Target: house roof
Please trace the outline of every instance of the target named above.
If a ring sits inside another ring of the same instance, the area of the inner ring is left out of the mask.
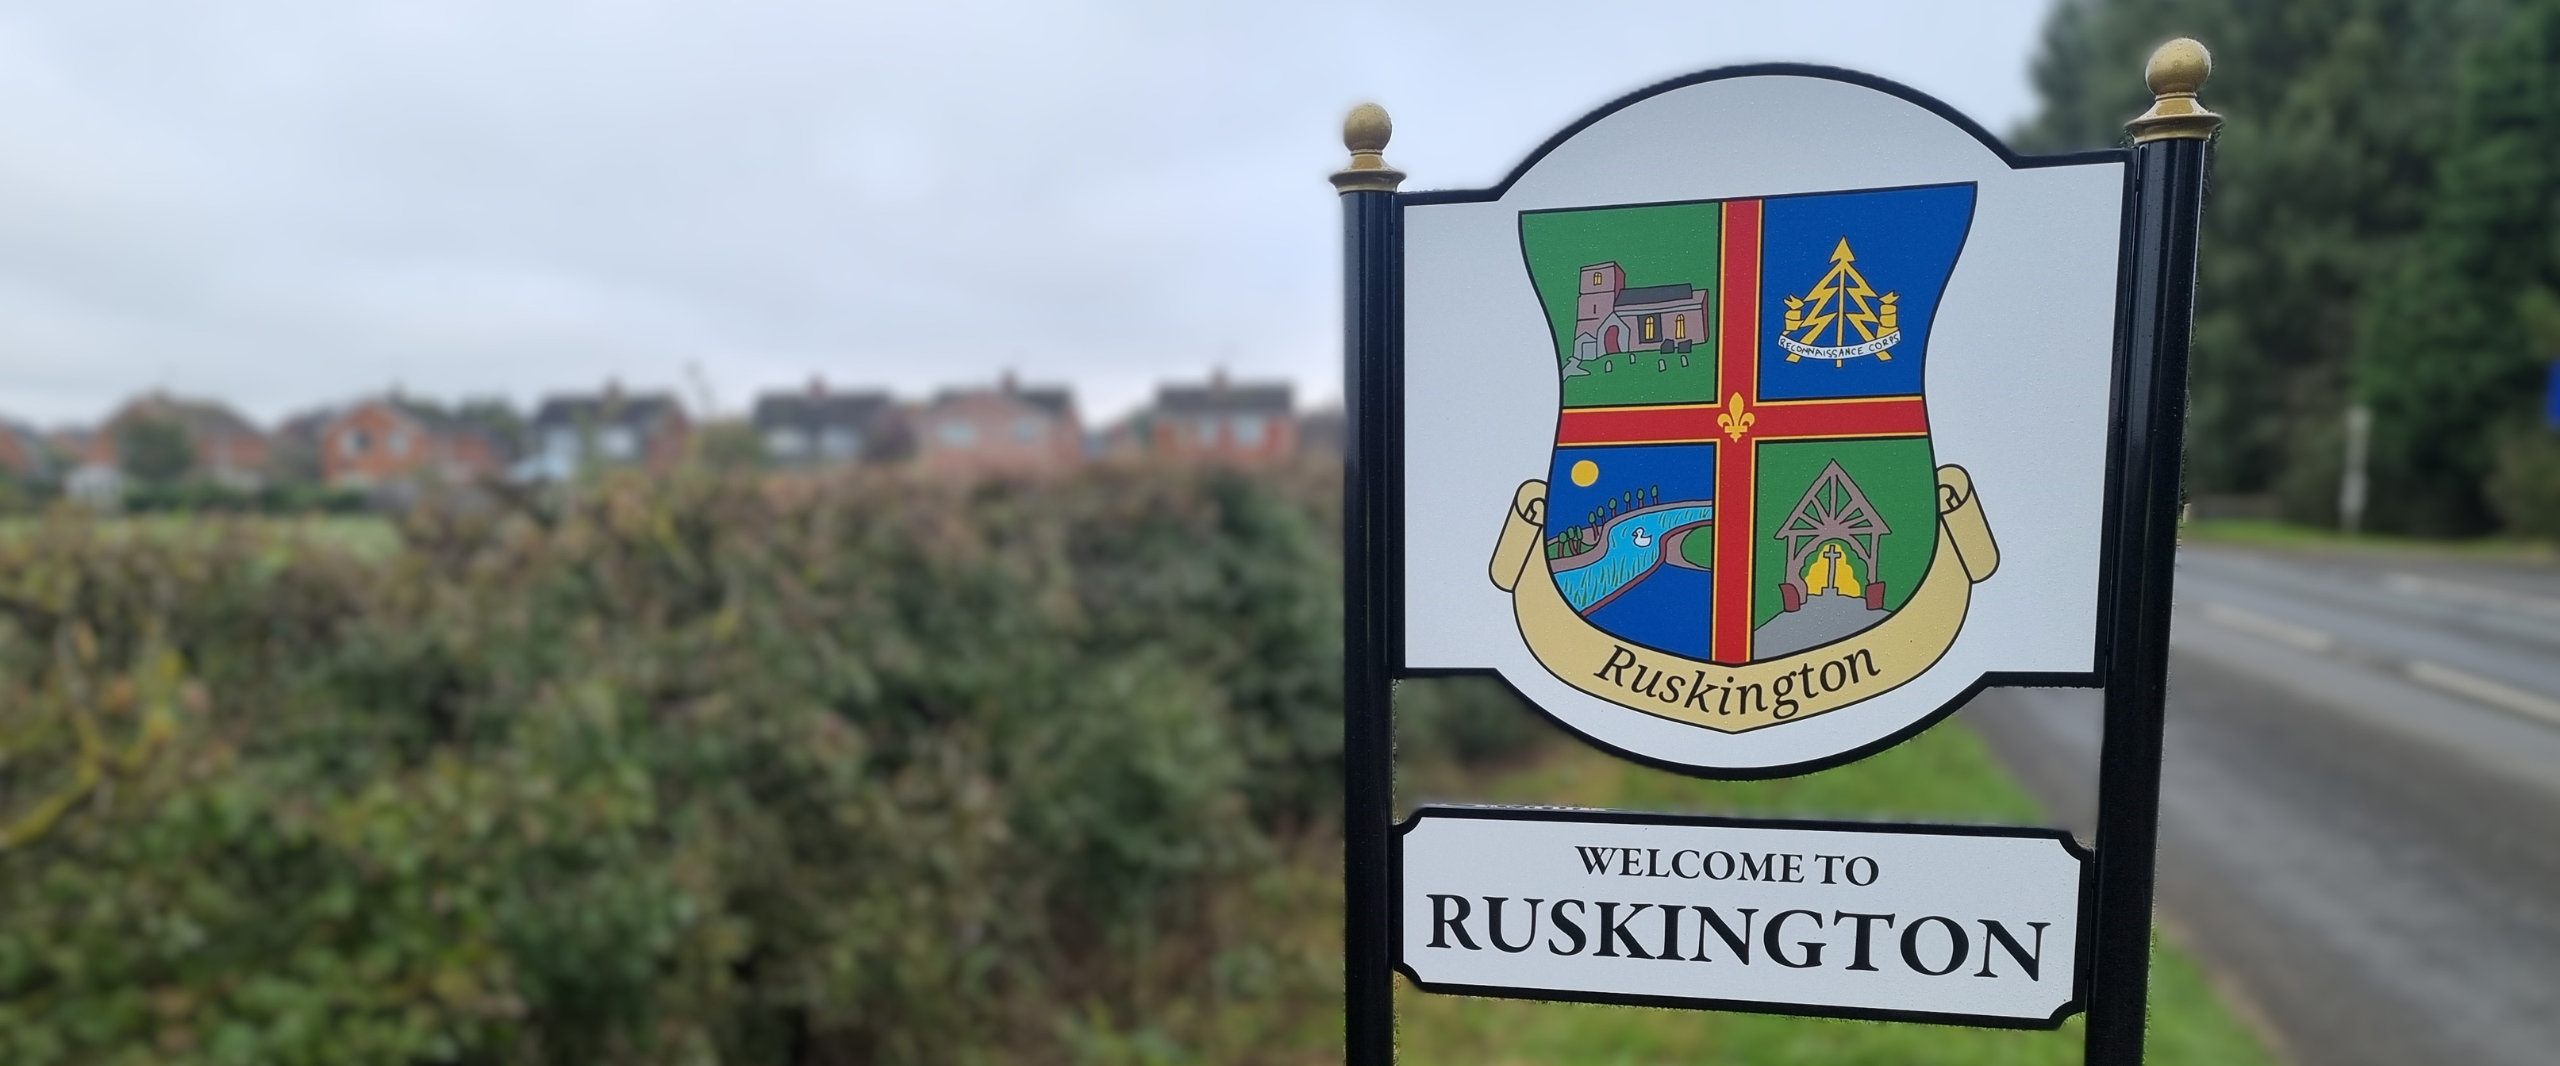
[[[682,411],[672,396],[665,394],[607,394],[594,395],[566,395],[545,398],[530,423],[537,429],[563,425],[612,424],[644,429],[669,417],[681,417]]]
[[[1292,386],[1286,383],[1228,384],[1214,382],[1205,386],[1164,386],[1159,389],[1156,407],[1160,413],[1176,415],[1241,414],[1288,415],[1292,409]]]
[[[1055,417],[1066,418],[1073,416],[1073,400],[1071,391],[1063,387],[1036,387],[1026,388],[1001,385],[995,388],[977,388],[945,389],[936,394],[932,406],[941,406],[965,399],[987,397],[1002,397],[1019,402]]]
[[[158,392],[130,400],[110,421],[110,425],[118,425],[135,418],[157,418],[176,422],[195,436],[232,435],[254,437],[262,436],[259,430],[242,416],[217,401],[182,399]]]
[[[346,408],[332,406],[313,409],[288,416],[279,423],[275,435],[280,438],[302,442],[315,442],[328,427],[346,412]]]
[[[757,399],[751,417],[751,423],[759,429],[786,427],[805,429],[817,429],[834,426],[868,429],[884,417],[894,413],[895,405],[886,393],[873,391],[846,393],[781,392],[765,394]]]
[[[1620,305],[1636,304],[1686,302],[1696,298],[1698,290],[1688,284],[1676,284],[1623,289],[1619,294],[1617,301]]]

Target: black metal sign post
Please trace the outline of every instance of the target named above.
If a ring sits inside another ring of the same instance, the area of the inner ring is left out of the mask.
[[[2134,1066],[2142,1061],[2148,985],[2163,725],[2198,242],[2209,142],[2222,120],[2199,105],[2196,95],[2210,71],[2209,55],[2196,42],[2179,39],[2156,51],[2145,74],[2157,100],[2151,110],[2127,125],[2135,140],[2133,212],[2128,225],[2127,326],[2120,340],[2115,398],[2108,592],[2104,605],[2106,697],[2096,844],[2097,870],[2093,906],[2093,965],[2084,1059],[2093,1066]]]
[[[2155,105],[2128,125],[2134,141],[2120,280],[2101,597],[2101,679],[2106,691],[2095,874],[2082,906],[2088,948],[2086,1061],[2097,1066],[2135,1066],[2143,1059],[2162,734],[2197,246],[2210,142],[2221,120],[2196,100],[2211,63],[2201,45],[2181,39],[2162,46],[2146,69]],[[1402,658],[1397,608],[1401,585],[1398,526],[1403,504],[1403,204],[1397,190],[1404,176],[1382,160],[1391,127],[1383,110],[1364,104],[1345,122],[1352,163],[1333,177],[1345,210],[1345,365],[1345,1017],[1346,1061],[1354,1066],[1391,1066],[1395,1052],[1394,983],[1402,915],[1393,809],[1392,680]]]
[[[1344,207],[1345,287],[1344,669],[1345,1007],[1346,1061],[1354,1066],[1391,1066],[1394,1056],[1394,957],[1397,921],[1393,871],[1393,741],[1391,664],[1396,627],[1389,616],[1393,593],[1392,529],[1397,472],[1392,469],[1400,379],[1395,366],[1400,337],[1401,221],[1395,191],[1404,175],[1385,165],[1381,153],[1392,131],[1386,113],[1374,105],[1362,105],[1345,122],[1345,144],[1353,153],[1350,167],[1332,176]]]

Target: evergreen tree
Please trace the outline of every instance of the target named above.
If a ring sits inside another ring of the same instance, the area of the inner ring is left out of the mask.
[[[116,430],[117,455],[122,472],[141,484],[156,486],[172,484],[185,477],[194,467],[197,457],[193,443],[185,427],[174,420],[147,416],[130,419]]]
[[[2503,437],[2531,426],[2547,362],[2560,338],[2560,139],[2560,0],[2520,0],[2507,31],[2484,43],[2463,67],[2448,137],[2419,237],[2389,286],[2370,304],[2356,372],[2359,396],[2375,410],[2373,457],[2376,499],[2393,502],[2376,510],[2377,525],[2434,533],[2477,531],[2493,524],[2483,491]]]
[[[2139,71],[2157,43],[2181,34],[2203,40],[2217,57],[2204,102],[2228,117],[2216,154],[2203,230],[2188,458],[2191,493],[2281,493],[2292,517],[2326,521],[2333,513],[2341,424],[2364,308],[2404,254],[2430,202],[2433,161],[2443,145],[2456,60],[2471,43],[2489,35],[2505,5],[2497,0],[2308,0],[2247,4],[2183,0],[2062,0],[2051,17],[2032,73],[2044,106],[2013,138],[2026,151],[2060,151],[2123,143],[2123,122],[2149,104]]]

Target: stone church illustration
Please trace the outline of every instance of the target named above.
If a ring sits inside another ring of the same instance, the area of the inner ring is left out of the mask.
[[[1575,362],[1596,361],[1605,355],[1638,351],[1685,354],[1706,338],[1706,290],[1685,283],[1627,288],[1623,268],[1615,261],[1588,265],[1581,269],[1574,354]]]

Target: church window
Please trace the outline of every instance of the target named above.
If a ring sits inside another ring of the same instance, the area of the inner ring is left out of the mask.
[[[1591,275],[1590,284],[1595,287],[1599,287],[1605,285],[1603,272],[1595,271]]]
[[[1648,315],[1640,319],[1641,338],[1646,341],[1653,341],[1659,338],[1659,317]]]
[[[1686,339],[1688,335],[1687,325],[1688,317],[1684,314],[1673,316],[1673,339],[1678,340]]]

